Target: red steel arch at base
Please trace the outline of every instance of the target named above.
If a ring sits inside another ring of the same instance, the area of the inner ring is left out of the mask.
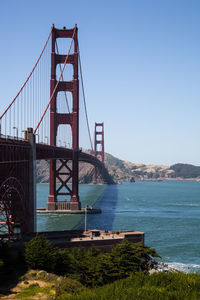
[[[0,190],[0,233],[12,235],[13,234],[14,226],[16,226],[16,224],[19,224],[21,228],[25,229],[27,228],[26,219],[27,221],[26,214],[25,200],[24,198],[25,196],[23,188],[21,184],[17,178],[13,177],[9,177],[1,183]]]

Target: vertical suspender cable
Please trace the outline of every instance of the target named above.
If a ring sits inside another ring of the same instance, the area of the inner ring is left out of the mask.
[[[39,66],[38,64],[37,73],[37,86],[36,84],[37,88],[36,92],[37,90],[37,109],[36,107],[37,111],[37,121],[39,118]],[[38,133],[40,136],[40,131]]]
[[[26,130],[26,87],[25,85],[24,92],[24,102],[23,100],[24,104],[24,117],[23,115],[24,121],[24,130]]]
[[[17,126],[17,125],[15,121],[15,104],[14,102],[13,109],[13,124],[16,128]],[[14,131],[14,135],[15,137],[15,133]]]
[[[17,105],[17,116],[18,122],[17,120],[18,126],[18,130],[20,130],[20,122],[19,111],[19,100],[18,98]],[[18,135],[20,135],[20,131],[19,131]]]
[[[86,119],[88,131],[90,141],[91,147],[92,151],[93,150],[93,146],[91,136],[89,125],[87,110],[86,103],[84,88],[83,80],[82,69],[80,55],[79,44],[78,46],[78,50],[79,66],[81,78],[82,91],[83,95],[84,104]]]
[[[31,100],[30,94],[31,92],[29,88],[30,87],[30,81],[29,81],[41,58],[50,38],[52,33],[52,28],[51,31],[42,50],[42,51],[31,72],[22,86],[17,94],[0,117],[0,121],[2,125],[1,121],[4,116],[5,118],[5,135],[9,134],[12,135],[13,126],[14,127],[18,128],[17,129],[14,133],[18,131],[20,136],[20,130],[22,134],[22,132],[26,125],[29,126],[31,125],[31,120],[28,120],[30,115],[34,118],[33,114],[33,110],[31,110],[30,100]],[[24,105],[23,107],[21,102],[21,110],[20,107],[19,100],[20,102],[25,101]],[[14,105],[14,104],[17,98],[18,100],[18,104]],[[6,115],[7,111],[10,110],[10,112],[6,118]],[[27,125],[26,122],[26,118],[29,122]],[[29,83],[29,87],[27,85],[28,81]],[[20,126],[20,122],[21,124],[21,129]],[[23,127],[23,122],[24,124],[24,128]],[[26,90],[25,92],[25,88],[26,86]],[[13,105],[13,110],[12,108]],[[14,120],[11,119],[13,118]],[[8,120],[8,125],[7,123]],[[7,131],[8,128],[8,133]]]
[[[29,83],[29,127],[32,127],[31,120],[31,114],[32,108],[32,104],[31,101],[32,103],[31,98],[31,89],[32,83],[31,85],[32,81],[31,83],[32,79]]]
[[[11,128],[11,108],[10,111],[10,121],[9,119],[10,123],[9,121],[10,125],[9,134],[11,136],[12,135]]]
[[[22,133],[23,134],[22,132],[23,128],[22,121],[23,121],[22,114],[22,93],[20,94],[21,102],[20,100],[21,104],[21,110],[20,108],[21,114],[21,137],[23,137]]]
[[[38,69],[38,120],[40,117],[40,113],[41,105],[40,90],[40,81],[41,80],[40,76],[41,78],[40,74],[41,76],[40,71],[40,64],[39,62]],[[40,136],[41,134],[41,127],[40,129]]]
[[[45,66],[44,62],[44,58],[43,56],[42,63],[42,81],[41,88],[42,92],[41,90],[42,96],[42,110],[44,106],[44,100],[45,102],[44,97],[44,84],[45,86],[44,77],[44,68]],[[42,139],[44,135],[44,123],[43,121],[42,128]]]
[[[32,125],[34,129],[34,125],[35,115],[34,117],[35,112],[35,108],[34,103],[35,105],[34,91],[35,86],[34,85],[34,79],[35,73],[33,73],[32,81],[33,81],[32,97],[33,106],[32,115]]]
[[[21,88],[15,97],[9,105],[4,112],[0,117],[1,120],[2,118],[13,104],[21,92],[24,88],[26,84],[30,78],[35,69],[38,64],[38,62],[39,62],[42,55],[45,49],[50,38],[52,33],[52,28],[51,31],[44,46],[40,55],[30,74],[29,75]]]
[[[5,136],[7,136],[7,127],[6,126],[7,122],[6,118],[7,120],[7,115],[5,115]]]

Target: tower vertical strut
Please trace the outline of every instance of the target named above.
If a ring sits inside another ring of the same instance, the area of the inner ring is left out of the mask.
[[[82,209],[79,200],[78,179],[79,157],[79,90],[78,67],[78,29],[76,25],[73,29],[56,29],[53,24],[52,31],[52,42],[51,65],[50,95],[52,98],[50,105],[50,146],[57,146],[56,139],[59,124],[66,124],[71,126],[72,136],[72,143],[73,157],[72,161],[63,159],[50,161],[50,178],[49,195],[47,205],[47,210],[58,210],[62,209],[77,210]],[[72,93],[72,113],[57,113],[57,94],[62,91],[67,91]],[[74,45],[74,53],[68,55],[67,63],[66,60],[66,55],[55,53],[56,38],[69,38],[73,39]],[[56,81],[56,68],[58,64],[62,64],[65,63],[73,65],[73,81]],[[58,201],[58,196],[66,196],[66,201]],[[56,186],[56,183],[60,183],[60,187]],[[67,197],[70,197],[70,202],[67,201]],[[54,94],[54,91],[57,84],[56,92]],[[72,186],[69,182],[71,178]]]
[[[96,123],[95,121],[94,141],[94,154],[96,158],[98,158],[104,165],[104,123]],[[97,167],[95,167],[94,172],[94,181],[95,185],[97,183],[97,179],[98,175]],[[101,183],[104,183],[104,180],[102,176],[101,177]],[[97,146],[100,145],[100,147]]]

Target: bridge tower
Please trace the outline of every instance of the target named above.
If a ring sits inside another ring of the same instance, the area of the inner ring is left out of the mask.
[[[57,83],[56,78],[56,68],[58,64],[63,64],[66,59],[66,55],[60,55],[55,52],[56,39],[61,38],[69,38],[73,39],[74,45],[74,53],[69,55],[67,60],[67,64],[71,64],[73,67],[73,81],[60,81],[54,94],[50,107],[50,146],[57,146],[56,141],[58,126],[61,124],[66,124],[71,126],[72,138],[72,143],[73,157],[72,161],[64,159],[50,161],[50,182],[49,195],[47,205],[47,210],[57,210],[66,209],[75,210],[82,209],[79,200],[78,180],[79,156],[79,90],[78,67],[78,29],[76,26],[72,29],[56,29],[53,24],[52,33],[52,42],[51,65],[50,96],[52,96]],[[57,94],[62,91],[67,91],[72,93],[72,113],[57,113]],[[66,201],[58,201],[58,196],[66,196]],[[60,187],[56,187],[56,183],[60,183]],[[72,185],[68,185],[70,180],[72,181]],[[67,201],[67,197],[70,197],[70,202]],[[59,160],[59,164],[55,163]]]
[[[104,165],[104,123],[96,123],[95,121],[94,141],[94,153],[96,158],[98,158]],[[94,182],[96,185],[97,181],[98,173],[97,167],[95,167],[94,172]],[[104,183],[104,180],[102,176],[101,177],[101,183]]]

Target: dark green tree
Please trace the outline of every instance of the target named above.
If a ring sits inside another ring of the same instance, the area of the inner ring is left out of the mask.
[[[25,258],[25,261],[29,268],[38,269],[49,271],[53,271],[55,270],[57,255],[58,249],[53,246],[51,242],[50,242],[45,238],[39,235],[37,235],[37,236],[28,242],[25,246],[25,250],[24,254]]]
[[[66,275],[72,272],[73,268],[73,259],[72,259],[69,251],[65,249],[60,250],[60,249],[56,251],[56,256],[55,260],[54,273],[58,274],[59,275]]]

